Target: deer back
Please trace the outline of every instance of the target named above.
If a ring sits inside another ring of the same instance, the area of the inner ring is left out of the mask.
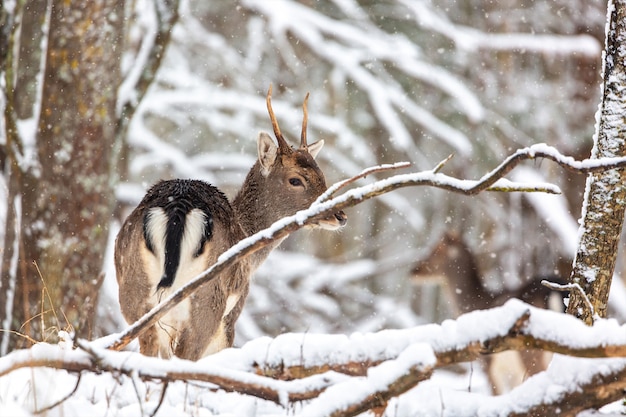
[[[196,180],[177,179],[158,182],[150,188],[143,199],[126,220],[116,240],[115,259],[118,280],[120,287],[122,312],[133,321],[144,313],[136,306],[144,304],[160,289],[182,286],[188,279],[177,279],[177,276],[193,277],[215,262],[220,254],[244,236],[236,220],[234,211],[223,193],[208,183]]]
[[[484,286],[475,255],[459,235],[455,233],[447,232],[428,255],[413,270],[416,281],[434,278],[439,282],[453,305],[455,315],[462,314],[473,310],[491,308],[502,304],[511,298],[516,298],[540,308],[550,308],[550,297],[555,293],[540,283],[542,277],[535,277],[512,290],[488,291]],[[543,277],[557,283],[564,283],[563,279],[557,276]]]
[[[476,260],[472,252],[458,235],[453,233],[445,233],[441,239],[425,259],[418,263],[413,272],[416,280],[433,279],[439,282],[446,296],[450,300],[454,314],[458,315],[469,311],[491,307],[495,296],[484,288],[480,275]]]

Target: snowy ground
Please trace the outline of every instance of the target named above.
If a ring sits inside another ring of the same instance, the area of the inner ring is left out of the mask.
[[[69,342],[53,345],[42,343],[28,350],[14,352],[0,359],[0,416],[31,416],[61,401],[58,405],[42,414],[50,416],[149,416],[159,407],[156,416],[267,416],[290,415],[325,416],[382,389],[413,368],[424,371],[435,364],[434,353],[465,346],[474,341],[505,334],[528,308],[532,312],[525,329],[534,335],[576,348],[604,345],[626,345],[626,328],[613,320],[601,320],[592,328],[588,328],[572,316],[534,309],[514,299],[501,308],[470,313],[438,325],[431,324],[407,329],[345,335],[286,334],[273,339],[265,337],[250,341],[240,348],[228,349],[195,363],[176,359],[168,361],[144,357],[135,352],[115,352],[101,349],[108,341],[104,339],[84,344],[85,349],[74,349]],[[611,374],[626,367],[626,359],[583,359],[557,355],[546,372],[534,376],[505,395],[489,396],[486,379],[476,365],[466,374],[437,370],[431,378],[389,403],[385,416],[502,416],[525,409],[533,403],[555,401],[566,393],[575,391],[594,376]],[[316,376],[288,381],[276,380],[254,374],[255,366],[311,366],[330,363],[381,361],[380,365],[371,366],[366,376],[352,377],[331,371]],[[277,403],[242,394],[225,392],[206,382],[169,382],[162,404],[158,407],[164,384],[150,377],[184,372],[208,375],[263,387],[278,393]],[[100,370],[115,368],[124,372],[78,373],[41,367],[12,370],[25,361],[36,361],[41,364],[52,364],[62,360],[70,366],[93,364],[95,356]],[[328,387],[317,398],[299,403],[288,403],[287,396],[320,387]],[[603,415],[620,415],[626,408],[618,403],[605,407]]]

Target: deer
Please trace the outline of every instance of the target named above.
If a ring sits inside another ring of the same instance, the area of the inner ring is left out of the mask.
[[[537,277],[515,289],[496,292],[487,290],[482,281],[480,268],[474,254],[458,233],[446,232],[424,259],[417,263],[413,270],[413,282],[418,285],[422,282],[433,281],[439,284],[442,294],[446,298],[451,315],[456,316],[472,311],[492,308],[500,305],[510,298],[517,298],[536,307],[547,309],[552,308],[554,291],[540,284],[541,278],[564,285],[567,281],[560,276]],[[525,377],[545,369],[547,361],[542,352],[529,350],[519,351],[519,359],[515,355],[507,357],[505,365],[502,360],[494,360],[493,354],[481,362],[490,381],[494,393],[502,393],[508,391]],[[561,312],[564,306],[561,293]],[[521,361],[520,367],[513,366]]]
[[[268,227],[278,220],[307,208],[327,189],[325,178],[315,159],[324,144],[323,140],[307,144],[307,94],[303,103],[303,117],[300,146],[296,149],[288,144],[281,132],[271,104],[271,84],[265,100],[275,138],[264,132],[259,133],[257,140],[258,158],[248,173],[241,188],[231,202],[222,191],[207,182],[191,179],[162,180],[153,185],[123,223],[115,241],[114,256],[121,311],[128,324],[136,321],[160,302],[216,262],[219,256],[240,240]],[[162,317],[158,322],[138,337],[140,353],[148,356],[197,360],[233,345],[236,322],[243,308],[249,289],[251,275],[281,242],[277,241],[239,261],[215,279],[208,282]],[[309,227],[336,231],[345,226],[348,217],[342,210],[328,215]]]

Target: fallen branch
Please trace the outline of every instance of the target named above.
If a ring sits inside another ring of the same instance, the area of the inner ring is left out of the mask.
[[[146,357],[134,352],[114,352],[97,348],[83,341],[77,349],[69,350],[57,346],[41,343],[30,349],[14,351],[0,359],[0,377],[19,369],[42,367],[63,370],[75,373],[87,372],[120,374],[145,380],[159,380],[164,382],[179,381],[192,381],[210,383],[222,390],[248,395],[281,404],[306,400],[316,397],[328,387],[344,380],[346,377],[340,374],[329,373],[323,376],[317,375],[295,381],[281,381],[247,372],[234,370],[219,366],[205,366],[197,362],[178,360],[168,360]]]
[[[221,390],[252,396],[286,406],[290,403],[311,400],[302,410],[303,415],[324,415],[351,416],[385,404],[389,399],[397,397],[430,377],[434,369],[472,360],[489,353],[536,348],[582,358],[626,358],[626,326],[621,326],[614,320],[599,320],[591,328],[570,315],[537,309],[517,300],[513,300],[498,308],[470,313],[440,325],[428,325],[402,330],[387,330],[372,334],[336,335],[310,335],[285,334],[274,339],[264,338],[250,342],[239,349],[230,349],[195,362],[176,359],[167,360],[145,357],[135,352],[115,352],[98,347],[103,343],[78,341],[76,349],[42,343],[27,350],[18,350],[0,358],[0,378],[20,368],[48,367],[78,373],[84,372],[121,374],[144,380],[199,382],[208,383]],[[618,398],[626,387],[626,359],[600,359],[602,366],[595,360],[561,357],[557,360],[574,362],[539,374],[508,395],[514,398],[525,396],[526,409],[518,415],[552,415],[549,410],[578,411],[591,407],[599,407]],[[525,389],[535,389],[538,383],[548,386],[559,383],[565,386],[561,395],[529,402]],[[479,323],[498,323],[494,328],[475,333]],[[486,399],[484,407],[497,407],[500,402]],[[294,343],[301,343],[301,349],[294,349]],[[350,370],[349,376],[336,371]],[[576,383],[560,383],[575,379]]]
[[[301,412],[301,416],[321,416],[344,417],[355,416],[369,410],[380,408],[384,409],[390,399],[401,395],[422,381],[430,378],[434,369],[435,361],[430,346],[422,344],[414,344],[405,349],[397,359],[384,362],[369,369],[366,377],[353,378],[330,387],[317,398],[309,403]],[[342,402],[332,400],[337,397],[342,398]]]
[[[575,389],[568,390],[552,400],[533,405],[522,411],[507,415],[511,417],[541,416],[550,417],[554,416],[567,417],[574,417],[584,410],[598,409],[607,404],[623,399],[626,388],[626,362],[613,364],[608,372],[599,370],[590,380],[580,382]],[[546,382],[540,381],[547,389],[551,383],[549,378],[541,378],[547,380]],[[554,380],[558,384],[563,382],[555,376]],[[515,397],[520,396],[513,393],[508,397]],[[590,366],[598,366],[601,364],[586,364]],[[581,365],[572,362],[572,366]]]
[[[390,359],[395,359],[402,351],[384,350],[379,356],[364,357],[359,346],[391,345],[403,350],[414,343],[425,343],[432,346],[438,367],[473,361],[484,355],[510,350],[536,349],[581,358],[626,358],[626,326],[619,326],[616,322],[603,320],[597,327],[589,327],[572,316],[536,308],[517,300],[511,300],[501,307],[460,316],[455,322],[448,321],[446,329],[438,325],[419,326],[412,329],[382,331],[378,333],[348,337],[341,335],[327,336],[326,343],[309,346],[304,342],[302,349],[314,357],[336,357],[332,363],[316,364],[305,364],[298,354],[289,355],[283,353],[282,344],[292,344],[302,336],[298,335],[277,336],[266,348],[251,344],[250,349],[266,352],[268,357],[274,357],[273,351],[281,352],[279,363],[257,357],[251,367],[257,374],[279,379],[303,378],[330,371],[345,373],[354,376],[362,376],[367,374],[368,369]],[[484,339],[468,337],[464,340],[445,334],[480,328],[480,323],[498,321],[505,313],[509,320],[506,326],[491,331]],[[252,356],[245,345],[241,354],[246,357]],[[612,342],[608,342],[602,334],[611,335]],[[579,340],[591,341],[583,345]],[[341,356],[337,351],[348,352]],[[549,323],[549,331],[544,330]]]

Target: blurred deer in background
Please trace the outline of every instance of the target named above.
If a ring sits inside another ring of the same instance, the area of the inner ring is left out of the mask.
[[[222,192],[210,184],[196,180],[178,179],[159,182],[153,186],[123,224],[115,242],[115,262],[122,314],[129,323],[133,323],[165,298],[217,261],[220,255],[240,240],[270,226],[275,221],[309,207],[327,188],[324,175],[314,159],[323,146],[323,140],[308,145],[306,135],[308,93],[303,104],[303,118],[300,148],[292,148],[283,137],[271,106],[271,85],[265,100],[277,142],[264,132],[258,135],[258,159],[249,172],[241,189],[231,204]],[[140,351],[146,355],[168,358],[174,355],[181,358],[195,360],[233,345],[235,323],[241,312],[248,293],[250,276],[280,242],[275,243],[254,253],[202,287],[168,313],[156,324],[139,337]],[[334,230],[344,226],[348,217],[340,210],[318,222],[315,227]]]
[[[429,254],[413,270],[414,284],[419,285],[427,281],[437,283],[449,305],[448,313],[455,317],[471,311],[491,308],[501,305],[508,299],[517,298],[534,306],[547,309],[551,307],[554,292],[541,284],[539,278],[533,279],[514,290],[488,291],[484,286],[475,256],[459,235],[454,233],[445,233]],[[512,362],[507,362],[504,366],[509,369],[499,369],[500,364],[494,361],[491,355],[486,358],[485,369],[495,393],[504,392],[522,382],[524,378],[545,369],[547,364],[542,351],[520,351],[523,368],[520,373],[516,373]],[[565,280],[556,276],[545,277],[550,281],[564,284]],[[563,309],[563,302],[559,308]]]

